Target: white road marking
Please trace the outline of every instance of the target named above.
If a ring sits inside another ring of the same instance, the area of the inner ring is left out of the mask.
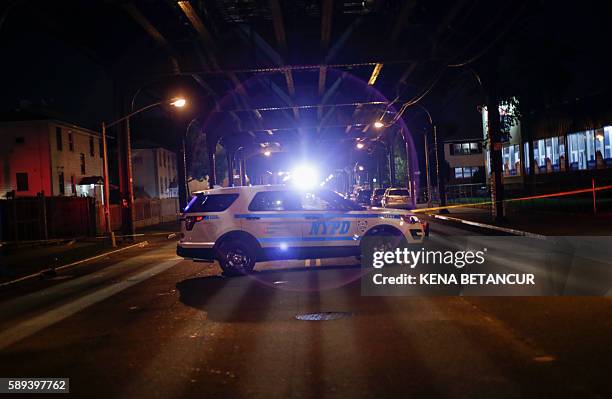
[[[61,270],[75,266],[84,263],[105,257],[131,248],[137,247],[141,247],[148,245],[148,241],[143,241],[145,242],[138,243],[114,250],[100,254],[95,256],[80,260],[61,266],[55,268],[56,271]],[[32,278],[40,276],[40,271],[32,274],[25,276],[6,282],[0,284],[0,287],[3,287]]]
[[[123,280],[95,291],[54,309],[19,323],[8,329],[0,333],[0,350],[5,348],[71,316],[84,309],[116,294],[134,285],[158,274],[172,267],[183,260],[174,258],[158,264],[149,269]]]

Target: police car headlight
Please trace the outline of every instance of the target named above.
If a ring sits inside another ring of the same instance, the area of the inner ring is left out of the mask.
[[[420,221],[416,216],[412,215],[402,215],[401,217],[404,222],[411,224],[415,224],[420,223]]]

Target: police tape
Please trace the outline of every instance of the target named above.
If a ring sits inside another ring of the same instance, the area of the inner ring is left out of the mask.
[[[608,190],[612,189],[612,185],[607,185],[605,186],[596,187],[560,192],[515,198],[506,199],[501,201],[485,201],[476,203],[458,204],[434,207],[415,209],[411,211],[415,213],[419,213],[447,209],[460,208],[485,205],[492,205],[501,202],[505,203],[538,199],[550,198],[574,195],[588,193],[594,193],[600,191]]]

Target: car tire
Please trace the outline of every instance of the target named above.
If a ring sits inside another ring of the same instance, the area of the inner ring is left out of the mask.
[[[252,272],[256,262],[256,257],[254,251],[245,242],[235,239],[229,239],[221,242],[216,251],[216,257],[225,275],[230,276],[237,276],[247,274]]]
[[[379,229],[375,227],[367,234],[371,237],[376,237],[377,242],[375,250],[382,251],[393,251],[398,247],[407,245],[407,242],[404,236],[398,231],[391,230],[383,228]]]

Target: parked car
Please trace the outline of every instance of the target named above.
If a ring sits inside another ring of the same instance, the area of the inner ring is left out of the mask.
[[[361,189],[357,194],[355,200],[356,203],[362,205],[370,205],[370,199],[372,192],[371,190],[367,189]]]
[[[372,194],[370,204],[371,202],[371,206],[379,207],[382,206],[382,199],[387,189],[383,188],[378,188],[374,190]]]
[[[404,208],[402,209],[412,208],[412,200],[409,192],[407,189],[399,188],[388,188],[385,192],[381,201],[382,207],[387,208]]]

